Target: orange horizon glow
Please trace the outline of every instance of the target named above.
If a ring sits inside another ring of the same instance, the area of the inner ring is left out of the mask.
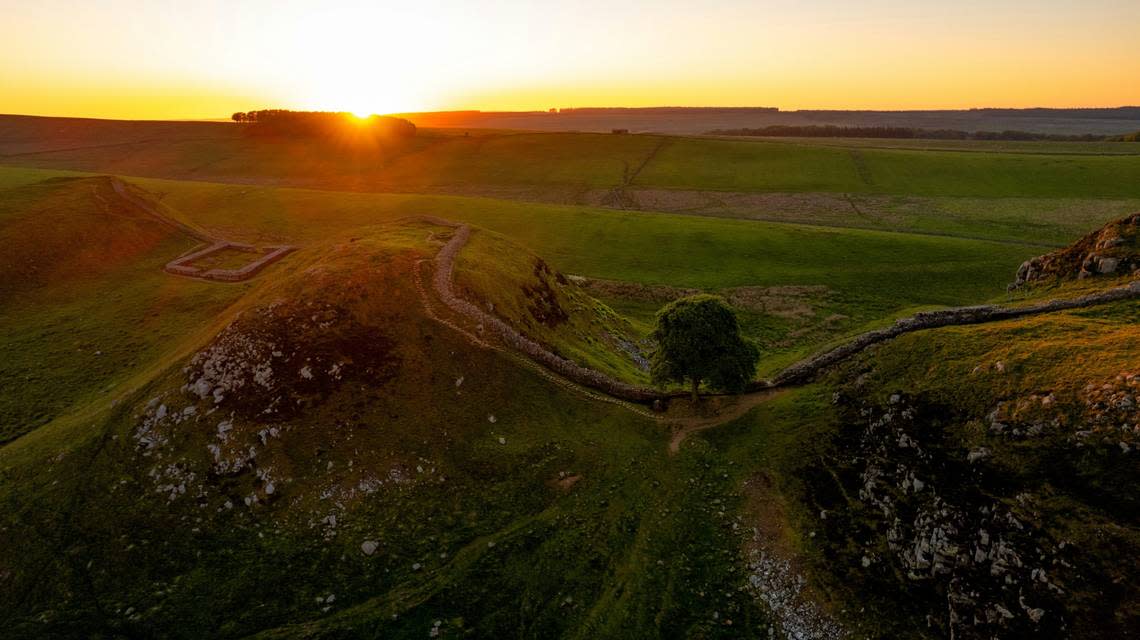
[[[170,7],[138,0],[112,0],[95,6],[52,0],[28,4],[0,0],[6,20],[0,26],[0,113],[131,119],[219,119],[238,111],[271,108],[347,111],[358,114],[464,110],[541,112],[551,108],[697,106],[891,110],[1050,107],[1108,107],[1140,104],[1140,85],[1129,76],[1140,67],[1139,3],[1132,0],[1088,0],[1079,6],[1061,0],[1001,1],[870,0],[857,6],[839,0],[689,3],[674,1],[610,3],[595,1],[470,3],[457,0],[426,0],[415,5],[344,2],[318,4],[285,0]]]

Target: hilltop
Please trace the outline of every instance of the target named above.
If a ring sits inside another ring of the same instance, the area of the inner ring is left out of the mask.
[[[753,602],[734,596],[716,603],[693,600],[699,588],[727,589],[741,578],[739,567],[712,558],[735,547],[731,534],[675,506],[708,502],[725,480],[698,465],[696,486],[665,471],[665,433],[645,418],[618,405],[599,403],[519,367],[512,359],[472,343],[458,330],[429,316],[414,276],[419,262],[430,258],[454,229],[427,221],[397,222],[315,248],[285,277],[263,280],[232,310],[220,330],[118,400],[77,421],[58,420],[3,449],[6,628],[16,636],[70,635],[92,627],[108,633],[236,636],[274,629],[273,636],[333,635],[369,629],[388,637],[419,636],[436,627],[446,636],[475,630],[486,636],[525,626],[542,635],[562,635],[582,628],[648,630],[640,612],[647,601],[678,628],[704,628],[712,606],[743,621],[759,615]],[[650,574],[635,569],[628,580],[638,599],[617,598],[608,575],[650,565],[663,567]],[[569,326],[589,326],[594,309],[566,305]],[[497,294],[501,309],[527,302],[528,272],[512,298]],[[698,565],[674,561],[678,552],[711,559]],[[510,615],[520,597],[540,604]],[[643,536],[658,531],[662,540],[646,546]],[[552,569],[536,576],[533,566]]]

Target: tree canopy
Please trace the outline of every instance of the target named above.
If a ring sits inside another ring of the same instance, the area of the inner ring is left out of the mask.
[[[348,112],[295,111],[279,109],[260,110],[234,113],[230,118],[235,122],[249,125],[252,130],[263,134],[296,137],[323,137],[328,138],[343,137],[344,132],[349,131],[374,137],[391,139],[410,138],[416,136],[416,128],[413,123],[405,119],[388,116],[372,115],[366,118],[359,118]]]
[[[755,345],[741,336],[737,318],[730,306],[720,297],[702,294],[676,300],[663,307],[656,315],[656,327],[652,335],[659,346],[652,359],[651,375],[656,384],[688,381],[695,402],[702,382],[711,388],[735,393],[743,391],[754,375],[759,352]]]

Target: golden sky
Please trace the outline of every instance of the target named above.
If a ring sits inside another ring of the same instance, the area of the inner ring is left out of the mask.
[[[1051,106],[1055,107],[1140,105],[1140,0],[1013,0],[713,1],[580,1],[444,0],[361,2],[115,0],[111,1],[0,0],[0,113],[155,119],[227,117],[233,111],[272,107],[383,112],[460,109],[519,110],[588,106],[777,106],[783,109],[894,109]]]

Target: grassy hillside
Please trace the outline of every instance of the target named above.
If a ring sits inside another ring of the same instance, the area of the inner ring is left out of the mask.
[[[346,147],[336,141],[302,141],[246,135],[241,126],[223,123],[148,123],[0,117],[0,163],[11,166],[53,168],[169,179],[354,191],[478,196],[532,202],[596,206],[944,235],[1061,246],[1087,229],[1140,208],[1140,155],[1122,142],[1107,150],[1084,143],[999,143],[972,141],[945,148],[881,141],[876,144],[821,139],[753,140],[584,133],[533,133],[480,130],[421,130],[415,139],[392,147]]]
[[[1140,477],[1135,452],[1135,354],[1140,345],[1134,326],[1140,306],[1130,301],[1102,308],[980,327],[941,330],[903,337],[843,368],[832,380],[837,390],[835,411],[843,427],[833,438],[830,451],[798,468],[796,492],[806,504],[801,526],[819,532],[803,545],[825,587],[838,599],[863,603],[872,635],[908,634],[933,615],[932,636],[950,633],[947,602],[958,612],[957,635],[1034,634],[1049,637],[1129,637],[1140,619],[1135,551],[1140,543],[1140,525],[1131,488]]]
[[[138,370],[175,348],[185,334],[208,322],[242,294],[248,285],[219,286],[169,276],[161,270],[165,263],[198,243],[124,203],[115,195],[107,178],[53,178],[20,186],[21,178],[43,177],[18,175],[0,187],[0,241],[4,245],[0,266],[0,374],[7,382],[0,390],[0,442],[7,441],[57,417],[78,402],[99,399],[108,401],[116,387]]]
[[[1033,247],[954,238],[867,231],[549,205],[531,205],[501,200],[432,196],[349,193],[157,180],[134,180],[162,202],[168,214],[222,237],[260,244],[280,243],[311,244],[331,235],[351,234],[370,225],[416,215],[433,215],[475,224],[500,233],[534,252],[562,273],[649,287],[653,290],[694,289],[722,292],[739,287],[748,330],[774,358],[764,365],[777,368],[828,340],[921,306],[970,304],[1000,295],[1019,263],[1041,251]],[[597,293],[606,303],[639,322],[642,334],[665,299],[625,287]],[[799,291],[812,291],[806,312],[787,317],[786,307],[798,304]],[[764,302],[774,296],[785,300],[775,307]]]
[[[662,429],[621,408],[578,399],[423,316],[409,275],[414,262],[435,252],[426,234],[449,231],[413,223],[376,228],[355,240],[314,250],[293,276],[264,282],[244,300],[230,324],[121,402],[78,419],[61,419],[0,450],[4,580],[0,585],[4,626],[12,638],[98,633],[179,637],[238,637],[261,631],[268,637],[421,637],[436,628],[440,637],[499,637],[522,630],[541,637],[767,636],[758,605],[737,589],[744,583],[729,503],[736,498],[723,464],[698,451],[669,459]]]
[[[1119,268],[1112,274],[1041,282],[1010,295],[1004,292],[1021,262],[1138,203],[1136,157],[956,152],[581,134],[425,134],[411,146],[352,157],[247,141],[228,125],[129,127],[94,135],[83,122],[39,139],[0,120],[0,153],[24,150],[2,162],[117,171],[165,214],[218,237],[258,244],[291,243],[301,249],[248,283],[220,284],[170,276],[161,267],[195,242],[116,199],[107,176],[12,166],[0,168],[0,489],[0,622],[8,637],[547,638],[833,637],[840,627],[851,637],[1130,637],[1140,620],[1137,395],[1140,304],[1135,301],[991,324],[913,333],[874,347],[809,385],[742,398],[735,419],[717,425],[714,404],[665,424],[544,378],[506,354],[479,346],[426,312],[413,273],[429,270],[455,228],[431,223],[431,215],[476,227],[453,272],[461,295],[564,356],[633,382],[646,381],[639,363],[655,310],[676,297],[706,290],[726,296],[763,352],[760,375],[918,308],[1074,296],[1130,281],[1133,244],[1102,233],[1060,256],[1067,279],[1105,239]],[[711,194],[740,218],[768,211],[764,220],[528,202],[551,194],[609,192]],[[372,192],[377,189],[500,193],[504,198]]]
[[[556,354],[620,380],[648,384],[648,357],[650,345],[640,338],[638,330],[627,320],[594,298],[563,274],[554,270],[540,257],[520,250],[518,246],[491,232],[477,230],[459,255],[454,270],[455,285],[461,296],[501,318],[525,336],[541,344]]]
[[[330,233],[349,233],[366,225],[410,215],[434,215],[467,222],[498,232],[536,253],[562,273],[660,288],[691,288],[722,292],[730,288],[774,289],[760,295],[785,297],[797,287],[814,287],[809,311],[790,322],[785,314],[746,308],[749,331],[775,359],[765,360],[765,367],[778,368],[834,336],[853,332],[912,309],[934,305],[970,304],[1002,295],[1018,264],[1042,250],[1033,247],[953,238],[646,213],[522,203],[476,198],[348,193],[148,180],[137,180],[187,220],[225,235],[253,242],[307,243]],[[643,332],[662,300],[647,305],[642,295],[595,294],[612,307],[640,322]]]

